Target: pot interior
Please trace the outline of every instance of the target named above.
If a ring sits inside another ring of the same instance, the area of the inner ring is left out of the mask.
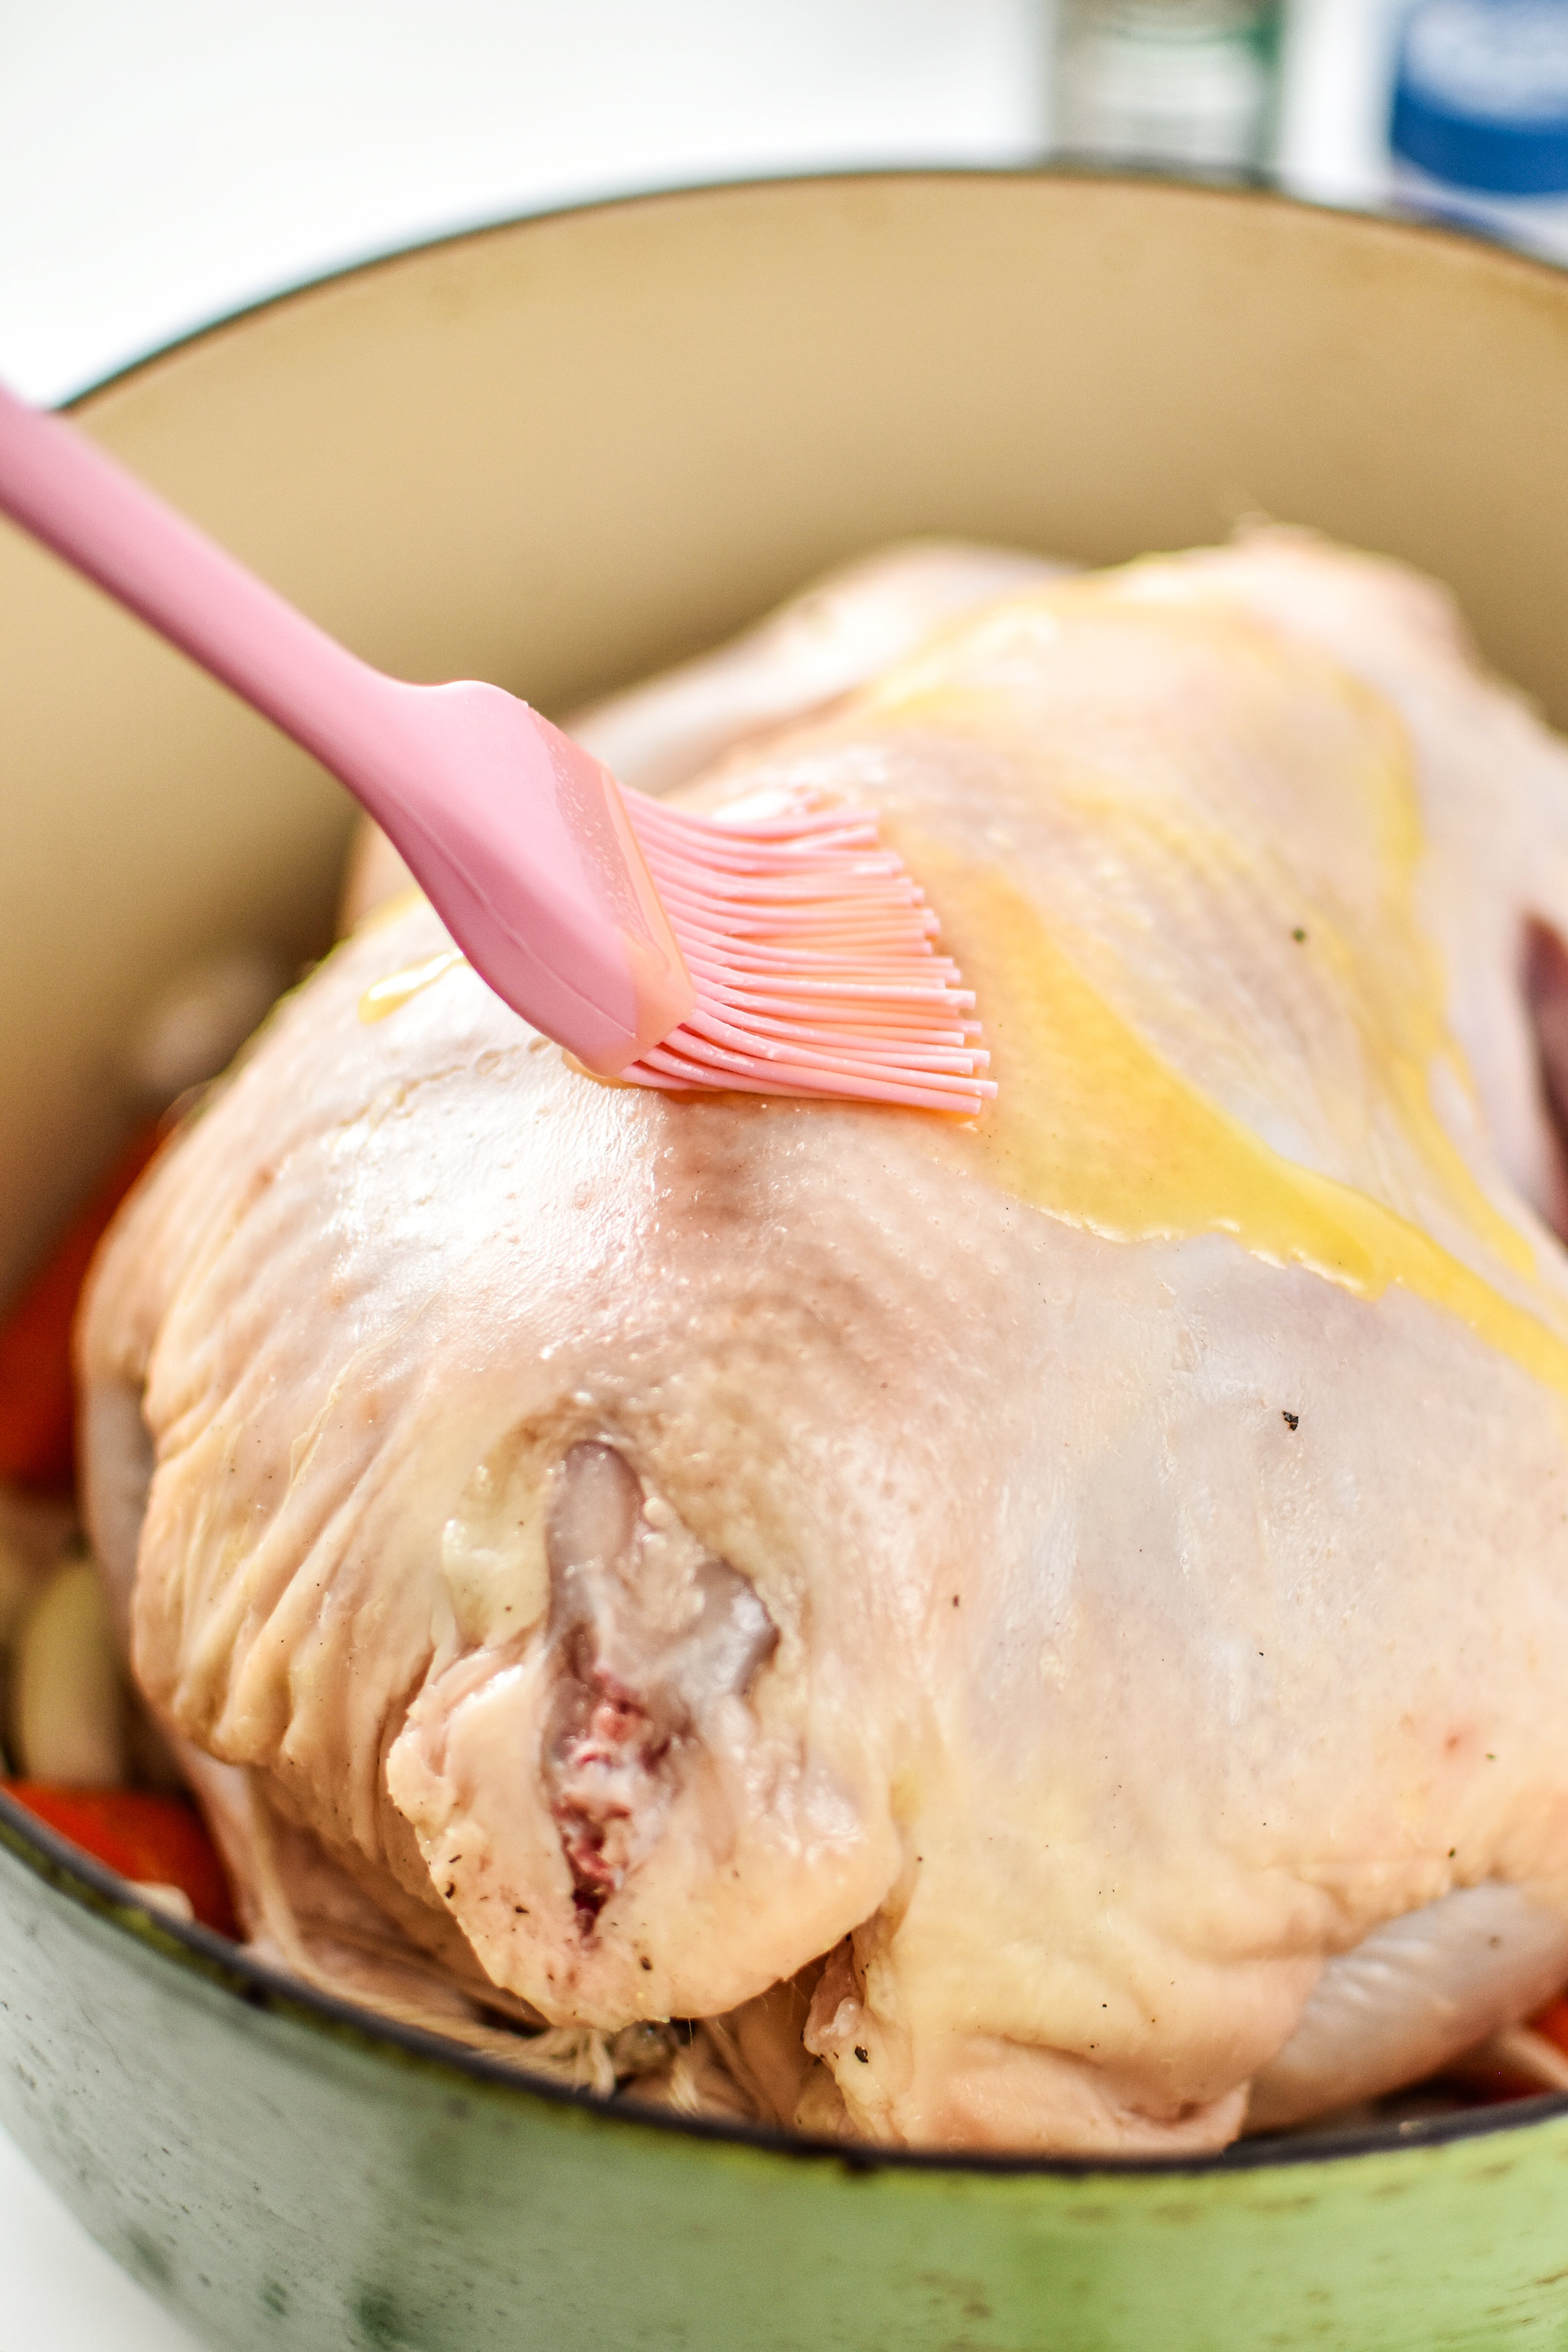
[[[361,653],[410,677],[495,677],[551,711],[708,644],[838,558],[910,533],[962,534],[1100,562],[1215,538],[1259,513],[1407,558],[1452,583],[1488,655],[1567,721],[1568,279],[1476,243],[1299,207],[1266,195],[1048,175],[912,175],[780,184],[650,199],[484,232],[355,273],[216,328],[83,402],[88,428]],[[128,1021],[179,963],[236,940],[269,946],[296,965],[323,949],[350,811],[340,791],[298,751],[9,529],[0,532],[0,702],[7,908],[0,947],[0,1293],[12,1284],[127,1119],[115,1060]]]

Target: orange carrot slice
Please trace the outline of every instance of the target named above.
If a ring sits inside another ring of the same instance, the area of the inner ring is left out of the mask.
[[[1534,2030],[1568,2053],[1568,1991],[1557,1996],[1530,2021]]]
[[[176,1886],[188,1897],[196,1919],[217,1933],[234,1938],[239,1934],[228,1887],[217,1853],[195,1806],[183,1798],[134,1790],[91,1790],[7,1780],[0,1785],[20,1805],[67,1839],[131,1881]]]
[[[140,1129],[76,1215],[0,1326],[0,1479],[38,1493],[68,1495],[74,1483],[74,1399],[71,1363],[71,1331],[80,1290],[95,1249],[121,1202],[157,1150],[163,1132],[155,1122]]]

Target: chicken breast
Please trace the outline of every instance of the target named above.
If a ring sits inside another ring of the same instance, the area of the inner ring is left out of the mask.
[[[879,809],[979,996],[1000,1096],[979,1120],[755,1098],[663,1097],[587,1079],[488,993],[417,900],[375,917],[293,997],[132,1202],[100,1264],[80,1337],[89,1517],[129,1612],[137,1674],[160,1716],[453,1976],[562,2031],[716,2017],[764,2107],[889,2142],[1106,2152],[1194,2148],[1365,2095],[1521,2016],[1568,1970],[1568,1277],[1551,1226],[1559,1161],[1542,1072],[1568,920],[1568,753],[1471,658],[1443,594],[1394,566],[1283,535],[1026,590],[966,618],[819,718],[731,754],[699,803],[800,781]]]

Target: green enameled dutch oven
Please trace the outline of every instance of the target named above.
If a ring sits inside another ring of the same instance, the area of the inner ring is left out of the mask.
[[[520,223],[360,271],[221,326],[84,402],[88,427],[372,660],[416,677],[492,677],[553,709],[708,643],[838,557],[909,532],[960,533],[1103,561],[1214,538],[1259,511],[1405,556],[1455,584],[1488,655],[1568,723],[1568,277],[1445,235],[1299,208],[1268,195],[1058,176],[907,175],[720,188]],[[214,1939],[130,1907],[121,1884],[0,1804],[0,2117],[100,2239],[216,2347],[419,2347],[419,2352],[1260,2352],[1263,2347],[1437,2347],[1568,2343],[1568,2100],[1546,2099],[1357,2137],[1249,2145],[1206,2161],[1102,2165],[909,2158],[632,2116],[544,2090],[281,1983]],[[113,1050],[127,1017],[177,963],[239,939],[303,956],[323,941],[348,811],[310,762],[12,533],[0,533],[0,1292],[114,1141]]]

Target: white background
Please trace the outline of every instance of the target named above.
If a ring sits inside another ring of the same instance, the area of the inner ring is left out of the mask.
[[[1001,161],[1038,152],[1046,19],[1037,0],[0,0],[0,365],[16,390],[51,400],[225,310],[350,260],[452,228],[612,192],[753,173],[862,163]]]
[[[0,0],[0,376],[37,401],[58,401],[209,319],[330,268],[440,232],[595,195],[739,174],[872,163],[1016,162],[1037,156],[1047,138],[1048,0]],[[193,2339],[110,2264],[0,2135],[0,2352],[194,2352]],[[1281,165],[1297,186],[1326,201],[1354,203],[1378,188],[1385,58],[1400,0],[1294,0]]]

